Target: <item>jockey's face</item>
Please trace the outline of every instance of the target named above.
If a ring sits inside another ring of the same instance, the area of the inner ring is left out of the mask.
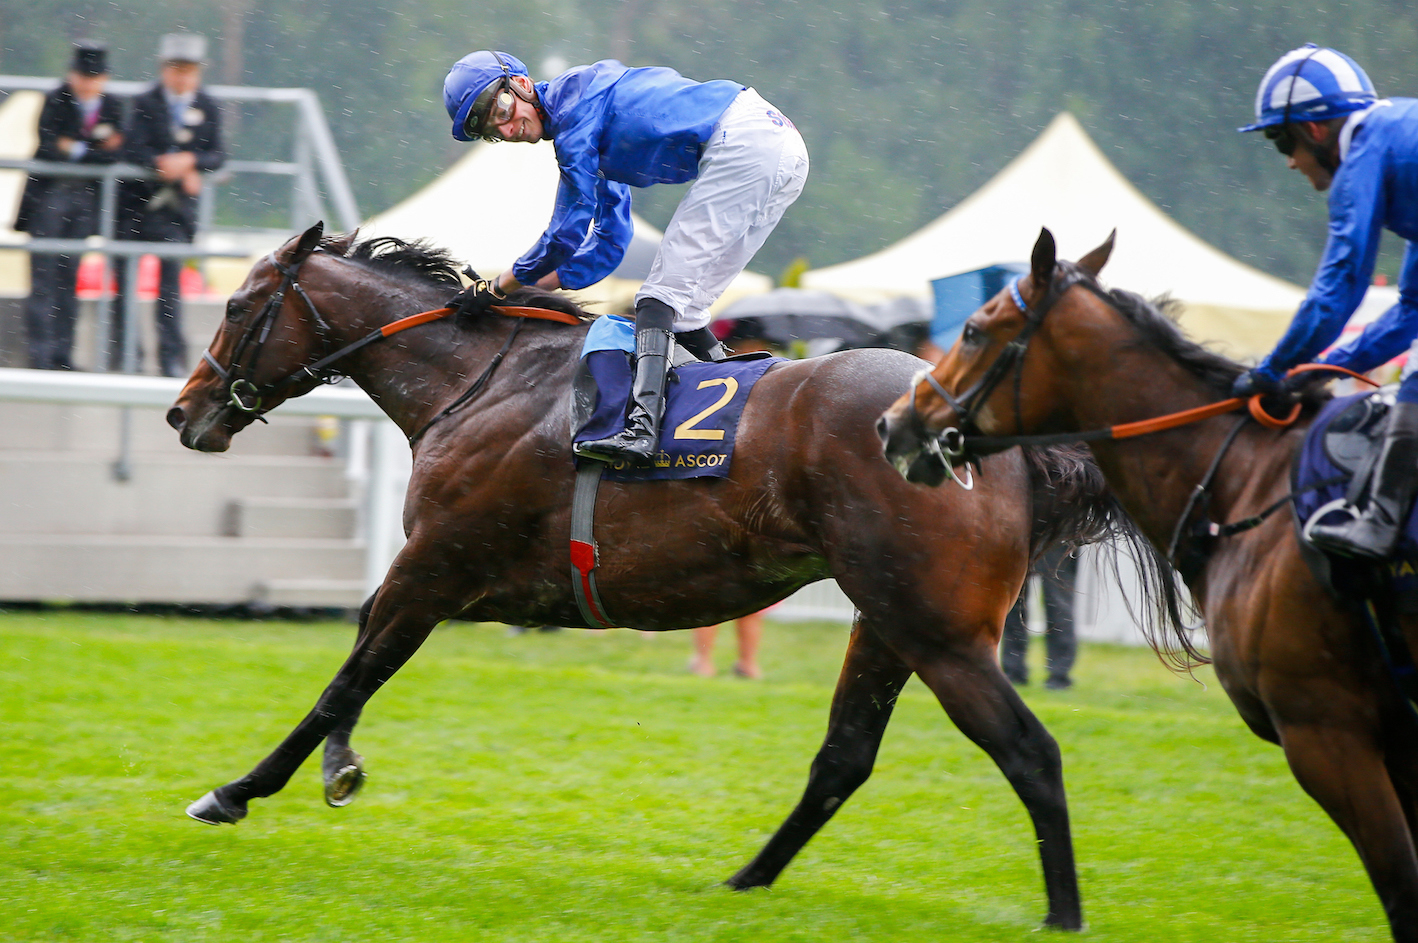
[[[490,123],[485,130],[495,134],[502,140],[529,143],[537,142],[542,139],[544,129],[540,114],[534,104],[535,96],[531,80],[524,76],[511,77],[511,82],[522,94],[515,94],[509,116],[497,122],[496,116],[490,116]]]
[[[1333,171],[1320,160],[1321,153],[1328,154],[1331,162],[1336,166],[1338,162],[1338,128],[1328,123],[1316,122],[1296,122],[1285,126],[1287,134],[1280,135],[1280,141],[1267,132],[1267,137],[1277,141],[1277,148],[1283,142],[1289,143],[1289,153],[1282,147],[1289,169],[1300,171],[1317,191],[1323,192],[1329,189],[1333,179]]]

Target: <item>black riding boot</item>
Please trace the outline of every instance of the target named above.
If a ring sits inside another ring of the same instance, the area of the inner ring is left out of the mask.
[[[1356,556],[1382,560],[1390,557],[1396,548],[1418,487],[1418,403],[1397,402],[1393,407],[1370,489],[1370,499],[1362,513],[1342,523],[1317,525],[1309,531],[1312,542],[1323,550],[1346,556]]]
[[[624,431],[604,439],[577,443],[573,449],[578,456],[611,463],[627,460],[635,464],[648,464],[657,447],[659,428],[665,406],[665,395],[673,336],[671,328],[676,313],[669,306],[655,299],[642,299],[636,305],[636,349],[635,372],[631,406]]]
[[[728,355],[726,349],[709,328],[705,327],[690,331],[675,334],[675,340],[702,362],[715,362],[724,360]]]

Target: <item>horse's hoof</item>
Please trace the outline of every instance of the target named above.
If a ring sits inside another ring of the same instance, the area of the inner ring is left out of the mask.
[[[188,816],[197,821],[211,825],[234,824],[248,814],[244,804],[239,806],[225,803],[212,791],[188,806],[185,811]]]
[[[351,763],[345,765],[325,781],[325,801],[330,807],[339,808],[348,805],[355,797],[365,782],[366,775],[362,765]]]

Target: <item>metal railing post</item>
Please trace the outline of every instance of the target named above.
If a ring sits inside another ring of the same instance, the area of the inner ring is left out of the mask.
[[[106,167],[101,183],[99,225],[99,232],[102,242],[102,266],[99,295],[95,305],[95,318],[93,352],[93,363],[95,371],[107,371],[111,348],[112,306],[112,296],[108,287],[111,282],[116,285],[116,263],[110,249],[116,233],[117,194],[118,182],[116,166]]]
[[[367,595],[379,589],[396,554],[393,547],[401,517],[399,496],[396,492],[399,466],[399,449],[407,450],[407,443],[397,426],[387,420],[374,422],[370,431],[369,452],[370,472],[367,481],[365,522],[366,553],[364,582]]]

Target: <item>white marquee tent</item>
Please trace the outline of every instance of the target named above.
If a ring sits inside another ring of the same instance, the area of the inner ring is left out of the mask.
[[[552,142],[546,141],[531,145],[478,143],[446,172],[406,200],[366,221],[360,230],[363,236],[389,235],[407,239],[422,237],[445,249],[487,277],[505,270],[541,236],[552,213],[559,176]],[[604,302],[614,306],[625,306],[644,273],[663,234],[634,213],[635,238],[617,275],[580,292],[583,300]],[[773,286],[767,277],[746,271],[733,283],[715,308],[745,295],[766,291]]]
[[[1232,356],[1256,356],[1269,351],[1286,326],[1303,296],[1303,289],[1234,260],[1181,227],[1129,183],[1107,159],[1071,114],[1062,112],[1028,148],[973,195],[919,231],[879,252],[851,262],[806,272],[801,284],[870,303],[894,295],[930,296],[930,280],[996,264],[1026,261],[1041,226],[1047,226],[1058,239],[1060,258],[1075,259],[1102,242],[1114,227],[1118,230],[1117,244],[1102,279],[1107,283],[1151,297],[1168,293],[1183,303],[1182,324],[1194,338],[1214,342]]]

